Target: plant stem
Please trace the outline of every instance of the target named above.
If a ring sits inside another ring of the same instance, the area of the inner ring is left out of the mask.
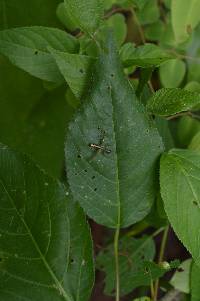
[[[115,301],[120,301],[120,285],[119,268],[119,241],[120,227],[118,226],[115,233],[114,242],[114,248],[115,262],[115,266],[116,282],[116,296]]]
[[[164,255],[167,241],[169,229],[169,224],[165,229],[163,234],[160,250],[158,261],[158,264],[162,263],[163,259],[164,259]],[[153,301],[157,301],[158,292],[159,286],[159,279],[157,279],[155,283],[154,296]]]
[[[144,32],[142,27],[139,21],[134,9],[131,9],[132,14],[136,24],[138,28],[139,33],[141,38],[142,43],[145,44],[146,42]]]

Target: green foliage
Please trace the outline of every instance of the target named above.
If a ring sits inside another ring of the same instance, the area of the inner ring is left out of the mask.
[[[65,0],[65,4],[66,8],[78,27],[89,34],[94,34],[94,33],[98,28],[100,26],[101,20],[103,16],[103,4],[102,0],[85,0],[84,2],[81,0]]]
[[[101,300],[103,295],[96,295],[105,282],[104,293],[120,301],[123,295],[133,301],[156,301],[163,295],[162,301],[176,299],[198,301],[200,277],[199,239],[200,159],[200,31],[199,16],[200,0],[50,0],[0,0],[0,301],[41,301],[78,301]],[[179,248],[170,245],[174,239],[173,230],[180,240]],[[192,256],[181,264],[178,258],[185,258],[184,246]],[[95,268],[99,269],[93,294]],[[87,217],[95,220],[88,224]],[[91,237],[90,226],[93,234],[94,246]],[[93,248],[97,257],[93,261]]]
[[[156,115],[163,116],[167,116],[172,115],[185,111],[191,110],[197,105],[200,103],[200,94],[195,92],[192,92],[184,90],[178,88],[170,89],[164,88],[159,90],[155,93],[153,95],[150,99],[147,105],[147,109],[152,113]]]
[[[50,51],[53,56],[54,57],[59,68],[61,73],[64,77],[67,83],[77,98],[81,98],[81,97],[86,89],[88,83],[88,79],[91,75],[90,73],[91,65],[95,63],[95,59],[91,57],[82,55],[66,53],[52,49],[50,49]]]
[[[172,150],[167,154],[163,154],[161,161],[160,181],[161,185],[161,194],[163,199],[166,212],[170,222],[179,238],[190,252],[195,261],[200,265],[199,248],[199,243],[196,239],[196,234],[199,228],[199,201],[198,197],[199,193],[199,179],[200,157],[199,153],[191,150],[180,150]]]
[[[78,200],[89,216],[99,223],[114,228],[118,226],[125,227],[140,220],[149,212],[154,197],[155,179],[155,164],[157,159],[163,148],[162,143],[157,131],[152,122],[148,117],[143,107],[137,100],[133,90],[124,76],[121,67],[118,62],[118,56],[112,42],[109,36],[109,42],[106,53],[102,53],[94,71],[95,80],[93,82],[91,91],[87,97],[86,102],[81,111],[77,113],[73,121],[69,126],[66,144],[66,160],[68,179],[75,200]],[[90,147],[90,143],[100,145],[100,151],[95,151],[95,147]],[[140,161],[137,164],[137,156],[143,154]],[[138,167],[143,163],[145,159],[145,165],[142,170]],[[141,130],[136,132],[135,121]],[[137,148],[136,146],[134,142],[137,141]],[[124,177],[127,177],[124,183]],[[121,100],[123,96],[123,103]]]
[[[200,21],[200,17],[198,12],[200,8],[200,1],[198,0],[189,0],[191,1],[185,0],[172,0],[171,9],[172,7],[172,23],[175,36],[177,43],[183,42],[187,39],[199,22]]]
[[[78,48],[78,43],[76,39],[62,31],[57,29],[41,27],[29,27],[21,28],[5,30],[0,32],[0,53],[4,55],[9,58],[12,63],[17,66],[26,71],[32,75],[44,80],[48,81],[57,82],[62,82],[63,78],[59,71],[57,66],[54,60],[48,50],[48,47],[52,47],[58,50],[70,52],[70,53],[77,52]]]
[[[184,78],[186,70],[186,68],[185,63],[181,60],[177,59],[173,59],[165,63],[160,67],[159,72],[161,82],[164,88],[175,88],[179,86],[182,82]]]
[[[142,286],[146,286],[150,285],[150,282],[154,275],[151,275],[151,271],[152,270],[148,269],[147,261],[153,260],[155,253],[155,248],[154,243],[151,237],[145,237],[138,239],[125,237],[120,240],[119,250],[120,254],[119,263],[120,270],[121,288],[121,295],[127,294],[135,288]],[[97,267],[105,272],[106,275],[105,280],[105,294],[111,295],[115,287],[115,263],[113,253],[112,244],[107,249],[100,252],[97,258]]]
[[[145,68],[154,66],[158,66],[162,63],[170,59],[171,57],[167,53],[157,46],[153,44],[147,44],[143,46],[140,46],[136,48],[131,43],[127,43],[121,48],[120,53],[121,58],[124,66],[128,67],[133,65],[138,66]]]
[[[190,293],[190,277],[192,260],[190,259],[188,259],[181,263],[181,264],[178,269],[175,273],[170,281],[170,284],[176,289],[181,292],[188,294]]]

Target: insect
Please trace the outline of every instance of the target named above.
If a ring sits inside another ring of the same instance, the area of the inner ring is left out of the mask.
[[[111,150],[106,148],[104,144],[105,136],[105,132],[106,131],[102,130],[101,131],[99,142],[98,144],[92,143],[89,144],[89,147],[96,151],[97,153],[101,152],[103,153],[110,154],[111,152]],[[101,129],[99,128],[98,128],[99,130]]]

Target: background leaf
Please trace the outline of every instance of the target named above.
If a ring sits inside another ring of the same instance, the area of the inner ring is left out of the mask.
[[[199,242],[196,238],[200,227],[199,210],[199,198],[200,190],[199,192],[200,166],[200,156],[198,152],[187,150],[175,150],[170,151],[168,154],[164,154],[161,159],[161,169],[160,173],[161,193],[163,199],[166,212],[170,222],[175,232],[184,245],[190,252],[195,261],[200,265],[199,246],[200,248]]]
[[[90,34],[93,34],[99,26],[101,22],[101,20],[103,16],[103,4],[102,0],[85,0],[84,2],[81,0],[65,0],[65,6],[69,13],[75,21],[78,27]]]
[[[28,0],[20,0],[20,4],[14,0],[4,1],[6,0],[0,0],[0,30],[20,26],[34,26],[32,25],[45,26],[59,27],[61,25],[56,17],[55,12],[57,6],[60,0],[50,0],[52,1],[46,0],[32,0],[26,1]]]
[[[189,36],[200,20],[200,16],[198,12],[200,9],[200,1],[198,0],[189,0],[191,1],[185,0],[172,0],[171,8],[172,10],[172,23],[177,43],[180,43],[185,41]]]
[[[166,62],[160,66],[159,73],[162,86],[166,88],[175,88],[179,86],[183,80],[184,76],[185,76],[186,68],[185,63],[181,60],[177,59],[174,59],[167,62]]]
[[[177,113],[186,111],[191,110],[197,105],[200,103],[200,95],[199,93],[187,91],[182,89],[178,88],[171,89],[163,88],[154,93],[153,95],[148,102],[147,107],[147,109],[151,112],[156,115],[162,116],[166,116],[173,115]]]
[[[144,237],[139,239],[135,239],[130,237],[125,237],[120,240],[119,249],[120,259],[119,257],[120,280],[120,286],[121,296],[129,293],[136,288],[142,286],[149,286],[151,279],[151,274],[146,270],[145,261],[153,260],[155,253],[155,247],[153,239],[150,237]],[[113,246],[111,245],[104,250],[100,252],[97,258],[97,268],[98,268],[104,271],[106,275],[105,280],[105,294],[112,295],[115,288],[115,264],[113,250]]]
[[[25,152],[30,155],[49,173],[55,177],[60,177],[64,169],[64,140],[66,129],[66,125],[74,111],[72,107],[68,105],[65,99],[65,93],[66,89],[62,87],[48,92],[44,87],[42,81],[32,77],[0,58],[0,141],[18,150]]]
[[[143,107],[137,100],[134,91],[124,76],[116,51],[113,47],[113,43],[110,38],[109,44],[106,47],[106,53],[102,54],[98,63],[94,71],[94,80],[91,91],[86,98],[87,101],[75,117],[73,122],[70,123],[68,131],[68,137],[66,141],[66,164],[67,174],[74,199],[78,201],[90,217],[99,223],[114,228],[118,226],[125,227],[140,220],[149,212],[154,196],[155,181],[154,180],[156,160],[163,149],[162,141],[152,122],[148,117]],[[96,152],[95,149],[89,146],[90,143],[102,144],[103,151]]]
[[[142,46],[138,46],[136,49],[132,43],[128,43],[123,45],[120,51],[120,53],[121,59],[125,68],[133,65],[138,66],[145,68],[148,68],[154,66],[158,66],[162,63],[172,58],[163,50],[157,46],[153,44],[146,44]]]
[[[40,300],[42,296],[46,300],[64,300],[68,301],[72,300],[69,294],[63,286],[62,281],[65,275],[68,263],[70,242],[66,195],[64,187],[58,182],[50,178],[25,156],[15,152],[1,144],[0,149],[0,195],[1,199],[0,252],[1,256],[0,271],[0,295],[2,300],[11,300],[14,295],[15,301],[25,299],[34,300]]]
[[[48,50],[49,45],[50,46],[58,50],[73,53],[77,52],[79,47],[78,42],[75,38],[68,34],[60,30],[56,29],[43,27],[36,27],[30,27],[5,30],[0,32],[0,53],[8,57],[11,62],[15,65],[19,67],[32,75],[44,80],[55,82],[62,82],[63,78],[54,60]]]
[[[189,294],[190,292],[190,279],[191,269],[192,259],[190,258],[181,263],[181,264],[178,269],[175,273],[170,281],[170,284],[177,290],[184,293]]]

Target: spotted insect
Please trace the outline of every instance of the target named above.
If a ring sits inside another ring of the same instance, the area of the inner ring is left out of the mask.
[[[94,143],[90,143],[89,146],[91,148],[95,151],[96,151],[96,155],[97,154],[100,152],[108,154],[112,153],[111,152],[111,150],[107,148],[104,144],[105,138],[105,131],[100,129],[98,126],[98,130],[100,130],[100,137],[99,142],[98,144]]]

